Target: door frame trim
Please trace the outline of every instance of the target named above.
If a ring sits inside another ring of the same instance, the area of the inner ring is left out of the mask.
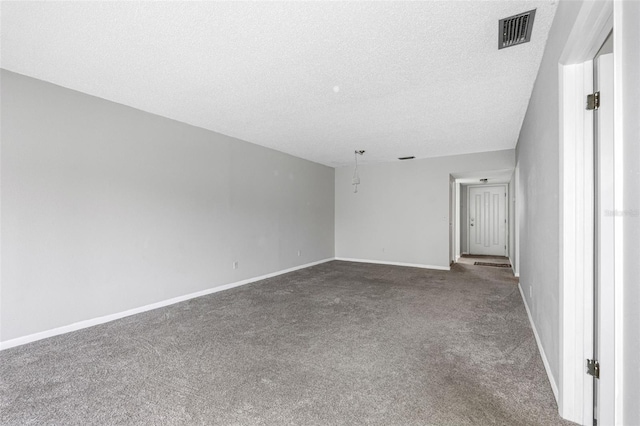
[[[506,195],[505,200],[505,217],[506,221],[505,226],[505,247],[504,251],[503,256],[508,257],[509,255],[509,243],[508,245],[509,237],[509,216],[508,199],[509,197],[508,184],[501,184],[497,183],[494,184],[467,185],[466,192],[467,190],[467,218],[466,222],[467,234],[467,253],[471,255],[470,246],[471,235],[470,224],[470,189],[480,187],[503,187]]]
[[[581,424],[593,424],[593,392],[592,379],[586,375],[585,360],[593,355],[593,252],[594,219],[593,164],[593,114],[585,110],[585,96],[593,91],[593,59],[613,27],[613,1],[608,1],[584,2],[569,36],[558,65],[559,79],[559,125],[560,154],[559,169],[560,223],[559,314],[559,341],[560,345],[559,364],[559,384],[558,407],[562,417]],[[602,424],[614,424],[613,419],[601,419]],[[615,366],[607,366],[610,372]],[[616,395],[605,395],[610,399]]]
[[[582,63],[561,67],[560,136],[560,248],[559,276],[560,290],[560,332],[559,337],[560,357],[558,406],[561,416],[577,423],[587,425],[592,423],[593,390],[590,384],[592,379],[586,375],[584,360],[592,357],[593,339],[593,236],[594,232],[593,225],[593,115],[585,110],[583,99],[593,88],[593,76],[589,71],[592,67],[592,60]]]
[[[457,199],[458,197],[457,192],[458,184],[453,175],[449,175],[449,251],[449,262],[450,266],[457,261],[457,244],[456,240],[457,230],[458,227],[456,221],[457,213],[456,211],[458,206]]]

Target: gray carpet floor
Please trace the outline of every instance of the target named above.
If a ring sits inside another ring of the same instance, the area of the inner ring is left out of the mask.
[[[334,261],[230,290],[0,352],[0,421],[1,425],[36,424],[109,425],[148,424],[281,425],[540,425],[571,424],[560,420],[554,399],[515,280],[510,269],[456,264],[450,272]]]

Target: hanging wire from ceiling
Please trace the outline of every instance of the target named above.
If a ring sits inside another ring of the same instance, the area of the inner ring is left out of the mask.
[[[360,184],[360,180],[358,172],[358,160],[357,162],[358,155],[362,156],[365,152],[364,150],[357,150],[354,152],[355,164],[354,172],[352,180],[352,184],[354,187],[354,193],[358,193],[358,185]]]

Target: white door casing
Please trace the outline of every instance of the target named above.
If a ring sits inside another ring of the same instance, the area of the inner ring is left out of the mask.
[[[468,237],[469,253],[473,255],[483,255],[506,256],[506,229],[507,225],[506,208],[506,185],[489,186],[484,185],[468,187]]]
[[[593,111],[586,111],[586,95],[593,92],[593,59],[613,28],[614,16],[614,1],[583,2],[559,61],[560,105],[560,242],[559,246],[560,320],[559,338],[560,349],[557,399],[561,416],[578,424],[591,425],[593,420],[593,379],[586,374],[586,358],[593,358],[594,336],[594,248],[594,186]],[[615,376],[614,392],[601,392],[598,399],[601,406],[613,403],[620,389],[618,361],[615,365],[601,363],[601,378],[606,368],[609,377]],[[620,407],[615,407],[614,419],[601,411],[599,424],[620,424]],[[599,332],[616,338],[612,346],[617,356],[620,343],[618,339],[619,327]],[[621,310],[616,304],[616,313]]]
[[[456,260],[456,240],[455,236],[456,232],[455,220],[456,216],[456,182],[454,178],[450,175],[450,185],[449,192],[450,190],[449,211],[449,247],[450,251],[449,256],[449,262],[451,266]]]

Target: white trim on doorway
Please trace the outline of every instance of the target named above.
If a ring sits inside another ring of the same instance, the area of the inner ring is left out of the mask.
[[[565,418],[580,424],[591,424],[592,418],[593,396],[590,377],[585,374],[584,360],[592,357],[593,341],[593,222],[593,131],[592,114],[585,110],[584,103],[580,101],[593,87],[592,74],[588,72],[592,67],[592,61],[561,67],[561,96],[560,109],[562,114],[560,122],[561,133],[560,138],[560,258],[559,279],[561,287],[560,296],[560,391],[558,403],[561,415]]]
[[[513,175],[513,187],[514,193],[509,195],[514,198],[514,209],[510,211],[510,215],[513,215],[514,229],[514,244],[513,251],[515,255],[515,262],[512,262],[514,276],[519,277],[520,251],[519,231],[520,221],[519,204],[520,196],[519,187],[520,183],[519,172],[520,174],[519,164],[516,164]],[[511,253],[511,246],[510,251]]]
[[[613,27],[613,1],[584,2],[569,37],[559,63],[560,101],[560,248],[560,269],[559,273],[560,293],[560,362],[558,403],[561,416],[580,424],[593,424],[593,393],[592,378],[586,374],[585,360],[593,355],[593,323],[594,227],[593,113],[585,110],[585,96],[593,90],[593,59]],[[600,424],[614,424],[613,419],[600,419]],[[615,398],[615,395],[602,395],[606,398]]]

